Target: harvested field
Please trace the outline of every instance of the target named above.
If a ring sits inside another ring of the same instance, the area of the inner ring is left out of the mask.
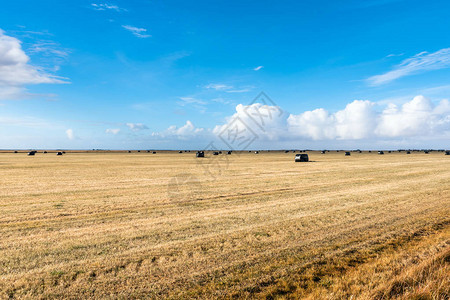
[[[308,152],[310,163],[294,163],[294,154],[281,151],[213,155],[205,152],[205,158],[195,158],[195,152],[185,153],[159,151],[155,155],[147,153],[69,153],[62,156],[38,154],[32,158],[23,153],[0,153],[0,298],[246,298],[343,298],[378,299],[399,298],[448,299],[450,292],[450,157],[438,152],[422,153],[353,153],[349,158],[338,152]]]

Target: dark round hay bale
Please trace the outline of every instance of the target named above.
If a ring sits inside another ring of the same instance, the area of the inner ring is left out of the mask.
[[[62,156],[63,154],[63,152],[57,152],[56,156],[57,155],[58,156]]]
[[[409,151],[407,151],[406,154],[411,154],[411,152]]]
[[[450,155],[450,151],[445,151],[445,155]]]
[[[196,156],[197,157],[204,157],[204,151],[197,151]]]
[[[37,151],[30,151],[30,153],[29,151],[27,155],[30,156],[34,156],[36,152]]]
[[[345,152],[345,156],[350,156],[351,155],[350,152]]]
[[[385,153],[382,151],[378,151],[379,156],[380,155],[383,155]]]
[[[232,151],[228,151],[227,154],[230,155],[231,155]]]
[[[295,158],[295,162],[308,162],[309,160],[308,154],[296,154]]]

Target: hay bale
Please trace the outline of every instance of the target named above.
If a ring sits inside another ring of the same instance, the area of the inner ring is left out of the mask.
[[[411,154],[411,152],[409,151],[407,151],[406,154]]]
[[[308,162],[309,160],[308,154],[296,154],[295,158],[295,162]]]
[[[153,151],[152,154],[156,154],[156,151]]]
[[[228,151],[227,154],[230,155],[231,155],[232,151]]]
[[[287,150],[285,150],[285,153],[289,153],[289,151]]]
[[[253,153],[258,154],[259,154],[259,151],[256,151]]]
[[[445,151],[445,155],[450,155],[450,151]]]
[[[37,151],[30,151],[30,153],[29,151],[27,155],[30,156],[34,156],[36,152]]]
[[[214,150],[213,155],[219,155],[219,152],[215,151]]]
[[[131,153],[130,149],[128,152],[129,153]]]
[[[177,152],[180,153],[180,154],[184,152],[182,151]]]
[[[428,150],[424,150],[425,155],[426,154],[429,154],[429,151]]]
[[[58,156],[62,156],[63,154],[63,152],[57,152],[56,156],[57,155]]]
[[[325,154],[326,152],[324,149],[322,152],[321,150],[321,154]]]
[[[197,151],[196,156],[197,157],[204,157],[204,151]]]
[[[345,152],[345,156],[350,156],[351,155],[350,152]]]
[[[44,154],[47,154],[47,151],[43,151]]]
[[[385,153],[382,151],[378,151],[379,156],[380,155],[383,155]]]
[[[14,151],[14,153],[18,153],[18,151]]]

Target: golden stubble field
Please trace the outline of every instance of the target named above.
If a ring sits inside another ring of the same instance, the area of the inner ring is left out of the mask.
[[[22,153],[0,153],[0,298],[177,298],[294,298],[365,299],[412,298],[449,299],[450,225],[450,157],[440,153],[393,153],[382,155],[364,152],[345,157],[343,152],[322,154],[309,151],[310,163],[294,163],[294,154],[277,152],[246,153],[195,158],[195,153],[161,152],[156,153],[68,153],[61,157],[51,153],[29,157]]]

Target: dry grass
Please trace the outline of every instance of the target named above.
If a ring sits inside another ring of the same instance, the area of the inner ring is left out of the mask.
[[[310,163],[293,163],[294,155],[276,152],[195,158],[195,153],[143,153],[69,153],[62,157],[39,153],[34,157],[9,153],[0,153],[0,298],[270,298],[388,299],[392,298],[449,299],[450,199],[450,157],[439,153],[396,153],[381,155],[374,153],[354,153],[348,158],[342,153],[310,153]]]

